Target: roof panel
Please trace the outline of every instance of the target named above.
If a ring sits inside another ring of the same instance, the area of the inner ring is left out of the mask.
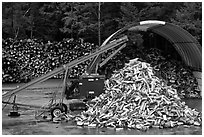
[[[175,25],[169,24],[165,24],[167,25],[157,27],[155,28],[149,28],[149,30],[162,36],[171,42],[175,48],[181,56],[186,65],[190,66],[194,68],[201,68],[202,66],[202,49],[198,42],[196,40],[191,34],[179,27]]]
[[[161,24],[157,24],[153,23],[155,24],[145,24],[134,26],[128,29],[128,31],[146,31],[151,28],[158,27],[156,26],[161,26]]]
[[[168,37],[169,40],[170,38],[173,43],[190,42],[195,42],[193,41],[186,35],[185,34],[184,32],[179,30],[180,29],[176,29],[171,26],[167,25],[163,26],[151,29],[151,28],[149,29],[156,33],[158,33],[162,35],[166,35],[164,36]]]
[[[111,38],[111,37],[114,38],[114,36],[122,34],[125,30],[132,31],[150,31],[158,34],[162,36],[172,43],[172,47],[173,45],[177,51],[181,56],[184,62],[188,65],[194,68],[199,69],[202,67],[202,48],[201,46],[195,38],[188,32],[182,28],[176,25],[169,23],[164,23],[156,21],[143,21],[143,22],[131,24],[132,25],[123,28],[111,35],[102,45],[106,45]]]
[[[176,43],[175,42],[174,47],[177,47],[177,50],[178,52],[181,56],[186,64],[186,65],[196,68],[201,68],[202,66],[202,57],[201,53],[200,53],[198,48],[194,48],[198,46],[194,43]]]

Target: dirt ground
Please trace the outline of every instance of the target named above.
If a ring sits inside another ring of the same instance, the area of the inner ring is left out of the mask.
[[[69,121],[67,122],[63,121],[59,123],[54,123],[51,121],[49,121],[49,114],[48,119],[44,119],[41,117],[35,120],[36,109],[27,109],[21,108],[19,109],[20,117],[12,118],[7,116],[11,110],[11,105],[7,105],[2,111],[2,135],[87,135],[115,135],[113,134],[120,135],[150,135],[196,135],[194,134],[201,135],[202,133],[202,127],[190,126],[181,126],[173,128],[163,129],[156,128],[152,128],[147,131],[132,130],[126,129],[101,128],[82,127],[76,126],[76,123]],[[54,79],[46,81],[40,84],[35,85],[24,91],[17,94],[16,102],[25,104],[41,106],[45,105],[49,102],[53,92],[61,91],[62,81]],[[200,111],[202,111],[202,99],[192,99],[190,100],[186,100],[186,102],[190,107],[195,108]],[[20,84],[3,84],[3,88],[8,87],[14,87]],[[68,104],[71,101],[77,101],[75,100],[71,100],[69,101],[65,100],[64,104]],[[2,104],[3,108],[5,104]],[[75,113],[80,113],[78,112],[72,112]]]

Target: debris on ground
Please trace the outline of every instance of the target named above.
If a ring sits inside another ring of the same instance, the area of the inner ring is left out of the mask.
[[[181,99],[178,95],[177,90],[172,87],[167,85],[164,81],[156,76],[152,67],[148,63],[142,62],[137,59],[134,59],[129,62],[125,67],[115,72],[110,79],[105,82],[105,93],[102,93],[99,97],[95,97],[92,101],[95,102],[89,106],[88,110],[83,112],[75,117],[75,122],[76,120],[78,126],[101,127],[128,128],[143,130],[147,130],[148,128],[155,127],[164,128],[173,127],[181,125],[190,125],[201,126],[202,122],[201,113],[194,109],[189,108]]]
[[[68,122],[69,121],[75,118],[76,117],[70,114],[67,114],[64,112],[62,113],[57,117],[54,117],[52,120],[53,123],[58,123],[62,121]]]

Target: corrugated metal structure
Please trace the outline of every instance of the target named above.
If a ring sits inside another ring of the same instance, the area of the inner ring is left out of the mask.
[[[182,58],[186,65],[190,66],[196,69],[198,69],[202,67],[202,52],[201,47],[194,37],[188,33],[188,32],[181,28],[175,25],[168,23],[164,24],[166,25],[161,25],[155,28],[153,27],[152,29],[150,26],[149,30],[160,35],[164,37],[168,40],[170,41]]]
[[[195,69],[196,70],[201,70],[202,66],[202,48],[201,46],[195,38],[188,32],[180,27],[170,23],[168,23],[161,21],[143,21],[138,23],[132,24],[119,30],[113,34],[108,38],[105,41],[105,42],[101,45],[104,46],[112,40],[119,36],[120,35],[128,31],[141,31],[152,32],[157,34],[163,37],[169,41],[179,54],[186,65],[191,67]]]

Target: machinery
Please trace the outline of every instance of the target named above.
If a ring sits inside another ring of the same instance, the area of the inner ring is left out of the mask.
[[[3,103],[16,105],[17,103],[11,103],[13,102],[4,101],[8,98],[10,98],[19,92],[35,84],[45,81],[50,78],[60,73],[65,72],[65,75],[63,83],[63,87],[62,91],[61,98],[58,103],[54,104],[52,103],[47,107],[42,109],[46,109],[52,112],[51,113],[52,117],[56,117],[63,112],[67,113],[68,109],[71,109],[67,105],[63,103],[65,96],[67,99],[71,98],[72,91],[77,88],[80,97],[84,97],[85,99],[92,98],[101,94],[103,91],[105,77],[97,74],[97,68],[101,67],[111,59],[115,55],[122,49],[127,46],[128,41],[131,41],[132,37],[127,32],[136,32],[140,31],[145,32],[152,32],[160,35],[164,37],[171,42],[174,47],[181,56],[186,65],[196,68],[200,69],[202,65],[201,47],[197,41],[188,33],[186,31],[175,25],[161,21],[143,21],[138,23],[134,23],[121,29],[117,31],[107,38],[101,46],[93,52],[88,55],[72,61],[44,75],[29,82],[24,85],[2,95]],[[67,83],[69,75],[69,71],[72,67],[91,59],[92,59],[89,65],[86,70],[86,74],[81,76],[79,79],[74,82],[68,87]],[[115,48],[111,55],[101,62],[101,54]],[[17,105],[22,105],[26,106],[26,104],[19,104]],[[175,34],[180,34],[177,36],[173,35]],[[184,37],[177,37],[181,35]],[[135,38],[135,42],[138,40]],[[187,44],[184,47],[183,44]],[[183,48],[187,46],[189,48]]]
[[[98,96],[102,93],[104,88],[104,84],[105,76],[103,75],[84,75],[80,77],[79,84],[79,91],[80,95],[86,98],[92,98],[96,96]]]
[[[73,104],[69,104],[69,106],[63,103],[65,96],[68,100],[71,93],[77,86],[80,98],[84,98],[86,100],[94,97],[99,95],[103,92],[105,76],[103,75],[99,75],[95,73],[91,73],[93,66],[92,67],[87,69],[87,73],[83,75],[69,86],[67,85],[67,81],[69,81],[68,76],[69,78],[69,70],[73,67],[83,62],[93,58],[109,50],[122,45],[122,48],[120,46],[119,49],[121,49],[127,45],[125,44],[128,40],[127,36],[124,36],[104,46],[102,46],[97,49],[93,52],[81,58],[75,60],[58,68],[57,68],[50,72],[29,82],[24,85],[6,93],[2,95],[2,103],[14,105],[29,106],[25,104],[10,103],[12,102],[4,101],[9,98],[10,98],[25,89],[35,84],[45,81],[50,78],[60,73],[65,72],[65,76],[64,78],[62,91],[61,98],[59,101],[59,103],[55,103],[55,104],[52,103],[47,107],[42,108],[50,111],[52,117],[58,117],[62,112],[67,113],[68,109],[70,109],[70,107],[80,105],[84,108],[85,108],[85,104],[81,103],[77,104],[78,103]],[[109,57],[100,64],[100,66],[104,65],[113,55]],[[116,52],[112,53],[116,55]],[[31,106],[29,107],[37,107],[29,105]],[[94,60],[92,63],[95,62]]]

